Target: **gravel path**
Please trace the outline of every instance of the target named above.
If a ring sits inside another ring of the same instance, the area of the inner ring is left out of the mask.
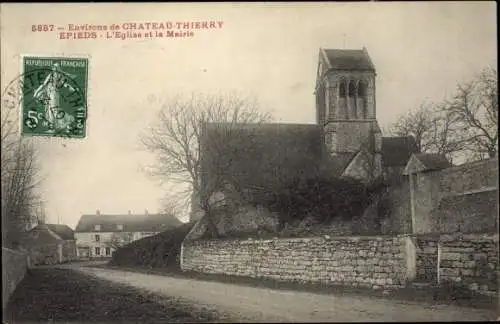
[[[16,289],[3,313],[4,323],[47,323],[52,322],[77,323],[177,323],[214,321],[217,317],[207,312],[198,312],[170,297],[158,296],[136,288],[82,273],[70,269],[60,268],[41,267],[30,271]]]
[[[151,292],[158,293],[162,295],[179,298],[185,302],[213,309],[225,314],[221,321],[317,322],[393,321],[477,321],[492,320],[496,318],[494,312],[490,310],[463,308],[451,305],[434,305],[412,302],[388,300],[364,296],[356,296],[328,295],[250,287],[232,284],[177,278],[117,270],[81,267],[76,270],[103,279],[126,284]]]

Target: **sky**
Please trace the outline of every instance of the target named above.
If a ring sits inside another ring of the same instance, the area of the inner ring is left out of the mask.
[[[141,4],[1,4],[1,71],[2,89],[20,73],[20,54],[36,54],[44,56],[84,55],[90,58],[87,137],[83,139],[38,138],[43,176],[41,192],[46,203],[49,222],[60,222],[74,228],[82,214],[93,213],[98,209],[103,213],[142,213],[159,211],[161,198],[169,192],[144,174],[142,167],[154,162],[154,156],[140,148],[138,137],[155,120],[161,99],[192,91],[205,92],[236,91],[256,97],[264,109],[269,110],[277,121],[285,123],[315,123],[314,89],[319,48],[360,49],[365,45],[377,71],[376,90],[377,119],[383,129],[402,115],[418,106],[423,100],[440,101],[452,93],[457,83],[471,78],[484,67],[497,64],[496,2],[461,2],[347,3],[244,3],[180,4],[155,3]],[[58,32],[31,32],[32,24],[51,24],[68,29],[68,24],[120,25],[132,22],[161,22],[222,21],[222,28],[195,31],[194,37],[171,39],[167,38],[133,39],[59,39]]]

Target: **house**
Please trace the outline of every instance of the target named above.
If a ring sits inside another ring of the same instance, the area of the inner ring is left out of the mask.
[[[412,154],[419,152],[413,137],[383,137],[376,118],[376,71],[366,48],[360,50],[326,49],[319,49],[317,76],[315,88],[316,104],[316,124],[237,124],[209,123],[204,126],[200,142],[201,188],[216,186],[221,190],[229,182],[239,185],[239,189],[270,188],[277,183],[300,174],[314,174],[325,169],[339,177],[351,177],[366,181],[382,176],[387,178],[400,176]],[[207,198],[193,195],[191,218],[199,219],[204,215],[196,202]],[[214,139],[222,140],[225,145],[217,145],[213,148]],[[213,190],[207,190],[209,195],[213,195]]]
[[[154,214],[147,213],[140,215],[130,213],[126,214],[101,214],[98,209],[95,214],[82,215],[75,229],[75,235],[79,259],[107,257],[111,257],[114,251],[121,246],[139,239],[157,234],[165,230],[177,227],[183,223],[179,219],[172,215]]]
[[[77,257],[76,241],[75,240],[74,231],[66,225],[54,224],[39,224],[24,234],[22,241],[22,245],[29,253],[31,265],[64,263],[75,260]]]

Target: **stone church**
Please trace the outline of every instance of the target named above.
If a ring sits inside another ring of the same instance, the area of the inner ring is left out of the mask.
[[[300,174],[304,175],[313,174],[322,168],[329,168],[337,177],[352,177],[364,180],[369,180],[379,176],[389,176],[402,173],[412,154],[417,152],[417,147],[413,137],[383,137],[376,118],[376,70],[366,48],[361,49],[319,49],[317,76],[315,88],[316,106],[316,124],[284,124],[280,123],[232,125],[231,135],[224,139],[223,150],[217,152],[217,164],[224,166],[215,171],[210,151],[210,141],[205,139],[213,139],[215,134],[221,134],[220,130],[225,125],[212,123],[206,125],[200,143],[201,181],[206,184],[214,181],[216,175],[240,186],[252,188],[268,186],[272,188],[273,181],[277,179],[283,180]],[[201,214],[196,206],[198,201],[194,196],[192,218],[200,218]]]

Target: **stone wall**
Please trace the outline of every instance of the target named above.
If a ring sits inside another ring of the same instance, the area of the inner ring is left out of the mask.
[[[413,204],[412,209],[414,210],[413,221],[413,233],[419,233],[419,234],[436,232],[436,219],[431,216],[431,210],[438,205],[440,197],[439,188],[439,180],[440,178],[438,173],[430,172],[424,173],[412,174],[413,180],[409,184],[414,187],[414,194],[412,204]]]
[[[437,283],[438,277],[438,259],[439,255],[438,252],[439,236],[415,236],[415,242],[417,247],[416,254],[416,267],[417,271],[415,280],[416,282]]]
[[[65,240],[62,244],[62,260],[63,262],[67,262],[72,261],[77,259],[76,242],[75,240]]]
[[[436,208],[431,211],[431,216],[435,221],[436,227],[436,231],[443,234],[459,232],[466,233],[496,233],[498,229],[498,190],[491,190],[489,191],[475,192],[462,195],[448,196],[442,198]]]
[[[440,171],[434,172],[439,174],[439,190],[441,195],[456,194],[461,194],[472,191],[482,190],[490,188],[498,188],[498,159],[488,159],[490,160],[479,161],[445,169]]]
[[[14,291],[17,285],[24,277],[26,273],[28,264],[27,254],[22,252],[16,251],[6,248],[2,248],[2,308],[4,309],[11,295]]]
[[[386,237],[321,237],[261,240],[226,240],[184,241],[182,255],[182,269],[207,273],[214,273],[240,276],[257,277],[291,281],[324,283],[354,286],[362,286],[374,288],[393,288],[404,285],[407,279],[414,274],[414,252],[410,251],[408,246],[409,240],[408,236]]]
[[[391,234],[406,234],[411,233],[411,221],[410,198],[410,188],[408,178],[404,177],[399,183],[392,185],[388,193],[388,197],[390,204],[389,216],[387,214],[388,229],[384,233]]]
[[[484,160],[436,171],[418,173],[411,175],[410,187],[412,187],[411,205],[413,226],[413,233],[420,234],[432,233],[473,232],[485,232],[495,230],[498,223],[498,159]]]
[[[471,290],[477,291],[488,294],[496,294],[498,291],[498,280],[499,272],[498,263],[499,261],[498,256],[499,250],[498,248],[499,238],[498,234],[493,235],[489,234],[470,234],[466,235],[443,235],[440,239],[439,275],[441,283],[452,283],[455,285],[464,286]]]
[[[30,248],[30,252],[29,254],[31,261],[33,265],[56,264],[62,261],[62,242],[57,244],[45,244]]]

